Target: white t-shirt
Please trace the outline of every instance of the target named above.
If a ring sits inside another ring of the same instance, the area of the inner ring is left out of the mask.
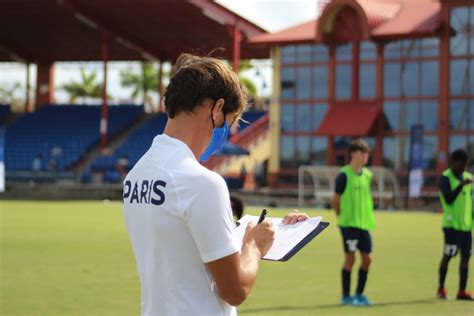
[[[126,226],[132,243],[141,284],[141,299],[142,315],[236,315],[236,309],[220,299],[214,282],[204,263],[216,260],[238,252],[238,247],[234,237],[234,225],[227,186],[222,177],[202,166],[196,159],[187,145],[166,135],[160,135],[155,137],[152,145],[129,173],[124,182],[124,213]]]

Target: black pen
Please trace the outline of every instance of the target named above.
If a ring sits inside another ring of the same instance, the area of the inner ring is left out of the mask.
[[[265,209],[263,209],[260,216],[257,224],[259,224],[264,221],[267,214],[267,210]]]

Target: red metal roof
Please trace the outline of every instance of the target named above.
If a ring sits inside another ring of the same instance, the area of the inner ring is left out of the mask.
[[[314,41],[316,37],[317,31],[317,20],[313,20],[284,30],[278,32],[272,33],[263,34],[255,36],[250,38],[250,43],[270,43],[275,44],[293,42],[303,42]]]
[[[323,120],[317,132],[318,135],[327,136],[349,136],[356,137],[369,135],[377,119],[381,113],[381,110],[377,107],[373,106],[353,105],[339,105],[337,106],[331,106]]]
[[[397,37],[409,35],[410,36],[419,36],[434,35],[440,26],[441,22],[441,17],[440,13],[441,9],[441,4],[433,1],[420,0],[405,2],[402,10],[392,19],[376,28],[372,33],[372,37],[377,38]]]
[[[101,60],[101,30],[104,29],[110,33],[110,46],[109,50],[110,60],[138,60],[149,59],[174,60],[181,52],[207,53],[217,47],[224,47],[226,51],[217,55],[230,59],[232,51],[232,41],[228,26],[238,24],[244,34],[241,52],[243,58],[268,58],[268,51],[263,48],[248,45],[247,38],[254,35],[266,33],[263,29],[241,17],[223,6],[208,0],[173,1],[169,0],[6,0],[0,0],[0,61],[26,60],[31,62],[40,61],[86,61]]]
[[[422,36],[431,36],[435,34],[441,23],[440,13],[441,7],[440,3],[433,0],[358,0],[357,4],[361,7],[365,14],[370,31],[370,37],[375,40],[384,38],[399,37]],[[256,44],[279,44],[303,42],[316,42],[319,20],[315,20],[274,33],[258,35],[251,38],[250,42]],[[328,5],[325,10],[337,10],[339,1],[343,6],[348,1],[342,0],[334,0]]]
[[[362,8],[366,14],[368,23],[370,29],[373,29],[383,23],[392,19],[399,11],[401,7],[400,1],[393,1],[389,0],[384,1],[364,0],[359,0],[357,1]]]

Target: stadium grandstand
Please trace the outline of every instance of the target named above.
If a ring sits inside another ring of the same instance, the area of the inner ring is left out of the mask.
[[[15,29],[14,33],[0,33],[0,62],[19,62],[25,64],[28,82],[30,75],[30,64],[35,64],[37,68],[35,91],[27,84],[23,109],[25,113],[13,113],[10,105],[0,105],[0,122],[5,129],[5,161],[7,189],[2,198],[17,196],[31,185],[42,192],[35,195],[47,198],[66,187],[91,188],[108,191],[102,197],[120,198],[121,183],[123,172],[129,170],[150,145],[154,136],[162,132],[166,123],[166,115],[162,113],[144,113],[144,105],[124,104],[109,104],[107,91],[108,77],[104,76],[102,84],[102,101],[95,104],[56,104],[55,99],[55,62],[102,61],[104,74],[108,71],[107,66],[110,61],[150,61],[160,65],[156,89],[162,107],[157,107],[159,112],[163,111],[163,64],[173,62],[180,53],[187,52],[206,54],[218,47],[223,48],[215,52],[214,56],[229,60],[235,69],[239,69],[240,59],[269,58],[269,53],[267,49],[248,45],[248,39],[252,36],[265,33],[262,28],[243,18],[220,4],[208,1],[112,1],[90,2],[78,0],[50,1],[3,2],[0,14],[0,26]],[[246,151],[255,144],[251,125],[265,115],[266,111],[250,111],[244,113],[242,123],[232,133],[229,143],[238,140],[234,147]],[[212,168],[230,174],[228,178],[231,184],[236,173],[228,170],[228,160],[211,162]],[[169,37],[169,29],[174,29],[176,36]],[[171,12],[180,12],[180,16],[167,14]],[[46,17],[51,23],[43,23]],[[182,23],[183,19],[194,23]],[[268,157],[268,149],[263,155]],[[144,32],[151,29],[155,32]]]

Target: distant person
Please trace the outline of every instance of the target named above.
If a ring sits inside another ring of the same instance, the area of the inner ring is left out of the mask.
[[[225,62],[214,58],[182,54],[176,62],[164,98],[168,119],[163,134],[156,136],[150,147],[128,174],[124,182],[124,217],[136,260],[141,287],[142,315],[236,315],[236,309],[249,295],[255,283],[261,258],[267,253],[273,243],[274,231],[270,220],[258,224],[250,223],[246,229],[240,248],[237,243],[228,189],[223,177],[199,164],[222,147],[230,126],[238,120],[247,101],[246,92],[238,77]],[[287,216],[284,223],[289,224],[308,219],[306,214],[294,212]]]
[[[37,154],[35,158],[33,159],[32,164],[32,171],[36,172],[40,172],[42,170],[43,160],[43,155],[41,154]]]
[[[55,158],[53,157],[52,156],[48,163],[48,170],[53,173],[57,171],[57,162]]]
[[[58,161],[62,155],[63,154],[63,150],[61,146],[57,145],[56,145],[52,147],[50,154],[50,159],[48,163],[48,170],[51,172],[56,172],[57,170],[57,165]]]
[[[257,161],[256,161],[254,165],[253,171],[254,175],[255,188],[258,192],[262,186],[263,167],[263,165]]]
[[[444,236],[444,251],[439,268],[439,285],[437,295],[439,299],[448,299],[447,292],[445,288],[445,280],[450,259],[455,256],[460,252],[461,256],[459,271],[460,276],[459,287],[457,294],[456,299],[461,300],[473,300],[472,296],[466,289],[468,274],[469,260],[471,255],[472,247],[473,210],[472,206],[473,178],[472,174],[466,171],[468,156],[464,150],[459,149],[454,151],[450,157],[450,168],[443,172],[439,182],[440,186],[440,192],[439,194],[443,211],[443,217],[442,224]]]
[[[116,169],[120,176],[120,177],[122,181],[125,177],[128,171],[129,167],[129,160],[127,155],[124,155],[118,159],[117,162]]]
[[[55,145],[51,150],[51,156],[55,158],[57,158],[61,156],[63,152],[63,150],[61,146],[57,145]]]
[[[371,261],[372,243],[369,231],[375,227],[375,221],[373,211],[373,201],[371,193],[371,184],[373,175],[371,171],[364,167],[368,162],[370,149],[367,143],[362,139],[356,139],[350,143],[349,147],[350,163],[342,168],[336,179],[335,192],[333,198],[332,204],[338,218],[338,223],[341,231],[345,256],[342,272],[342,304],[346,305],[365,306],[372,305],[371,301],[363,294]],[[362,260],[358,275],[358,282],[355,296],[350,295],[351,272],[355,261],[355,251],[360,250]]]
[[[267,177],[268,173],[268,169],[269,159],[265,159],[262,164],[261,181],[261,185],[262,187],[266,187],[268,186]]]
[[[242,163],[240,171],[240,179],[242,183],[242,188],[246,187],[245,186],[245,184],[247,177],[247,170],[245,166],[245,163]]]
[[[243,215],[244,211],[244,205],[242,200],[236,197],[231,195],[230,197],[231,205],[232,212],[235,220],[237,221],[241,219]]]

